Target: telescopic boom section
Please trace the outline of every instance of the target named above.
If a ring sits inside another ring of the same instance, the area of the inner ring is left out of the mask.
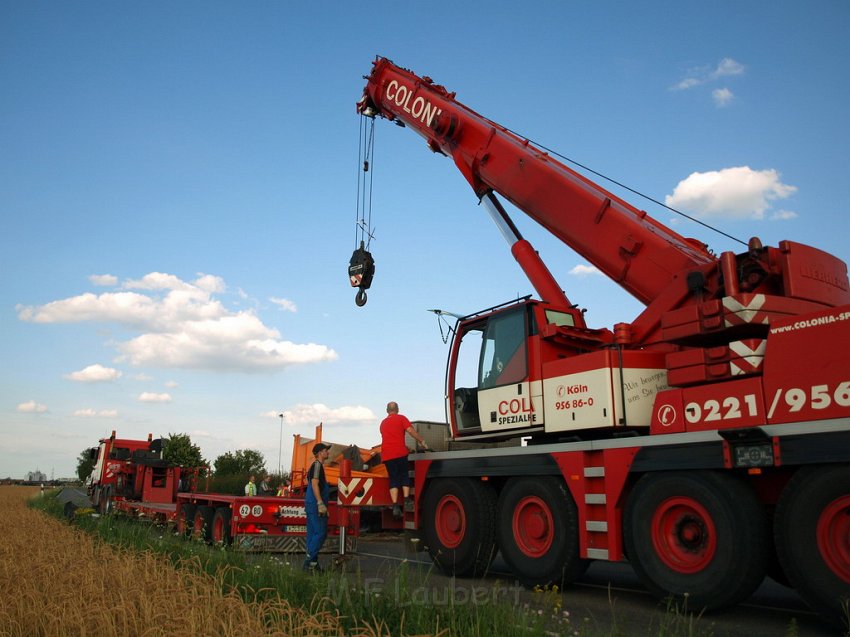
[[[500,194],[645,304],[651,303],[669,289],[672,279],[697,270],[707,274],[718,260],[698,241],[686,239],[551,157],[528,142],[456,101],[455,95],[426,77],[419,77],[384,58],[377,58],[358,107],[360,113],[400,121],[424,137],[432,150],[450,156],[480,198],[492,190]]]

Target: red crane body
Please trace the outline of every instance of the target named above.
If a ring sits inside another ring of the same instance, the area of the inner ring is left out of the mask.
[[[788,240],[769,248],[752,238],[743,252],[714,255],[700,242],[680,235],[548,155],[528,141],[461,104],[443,87],[378,57],[356,108],[362,115],[397,121],[421,135],[431,150],[451,157],[508,241],[540,300],[528,297],[457,319],[450,350],[445,399],[451,434],[447,450],[413,457],[415,504],[405,528],[418,531],[439,568],[456,576],[483,573],[498,550],[514,574],[527,584],[566,584],[579,577],[588,559],[629,560],[646,587],[660,598],[671,596],[701,608],[719,608],[743,600],[756,589],[767,571],[782,572],[812,607],[844,628],[850,576],[847,542],[850,513],[850,295],[846,264],[829,253]],[[495,194],[503,196],[647,306],[637,318],[609,329],[591,329],[502,207]]]

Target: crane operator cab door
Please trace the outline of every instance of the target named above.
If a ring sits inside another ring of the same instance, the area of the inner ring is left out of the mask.
[[[486,315],[459,321],[452,349],[448,382],[449,409],[457,435],[463,435],[535,428],[542,426],[543,411],[535,407],[542,404],[542,382],[530,379],[528,339],[534,331],[534,321],[528,305],[520,305]]]

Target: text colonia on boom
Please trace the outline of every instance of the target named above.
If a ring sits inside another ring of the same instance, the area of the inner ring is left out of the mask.
[[[387,99],[403,109],[406,113],[430,127],[432,126],[433,119],[441,113],[441,109],[432,104],[422,96],[413,97],[414,90],[400,84],[397,80],[393,80],[388,83],[385,94]]]

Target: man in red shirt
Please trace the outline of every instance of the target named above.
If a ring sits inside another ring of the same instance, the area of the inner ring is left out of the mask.
[[[399,413],[399,408],[397,402],[389,402],[386,409],[388,416],[381,422],[380,429],[382,440],[381,450],[382,460],[388,470],[390,489],[390,494],[393,504],[393,516],[402,517],[403,513],[398,501],[400,487],[406,500],[409,496],[409,481],[408,450],[405,440],[405,434],[409,433],[424,449],[429,449],[424,440],[415,430],[408,419]]]

